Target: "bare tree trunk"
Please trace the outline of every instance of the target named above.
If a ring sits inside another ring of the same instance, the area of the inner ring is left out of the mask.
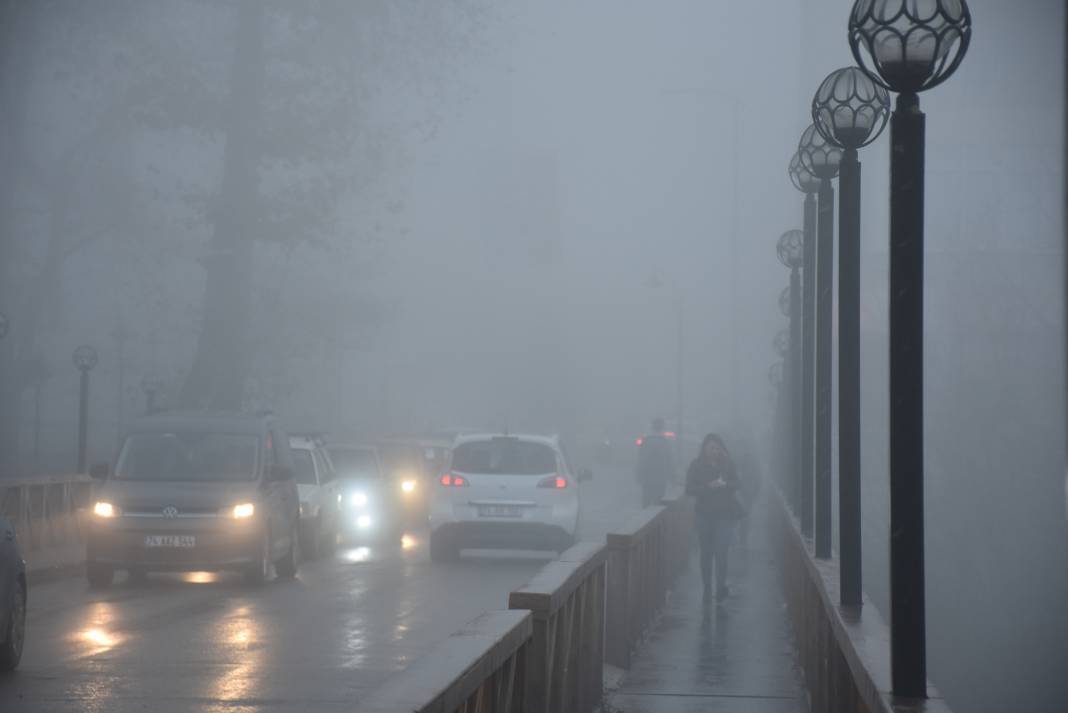
[[[217,209],[211,253],[204,259],[206,274],[203,318],[195,358],[179,399],[180,405],[186,408],[239,409],[251,360],[248,326],[250,316],[252,244],[259,221],[257,164],[259,156],[258,140],[264,67],[263,54],[263,10],[258,0],[242,0],[237,15],[236,44],[232,70],[222,182]]]

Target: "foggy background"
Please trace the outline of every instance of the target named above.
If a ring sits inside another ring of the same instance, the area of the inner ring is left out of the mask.
[[[810,97],[826,73],[852,62],[844,29],[851,2],[589,1],[263,3],[258,157],[240,230],[247,235],[248,353],[241,399],[246,408],[272,407],[292,430],[393,431],[463,428],[533,429],[626,443],[656,414],[677,421],[680,332],[684,430],[744,432],[761,448],[770,434],[772,337],[784,325],[776,300],[788,277],[773,251],[779,234],[801,225],[801,198],[785,171],[809,116]],[[931,678],[959,711],[1054,710],[1068,699],[1068,533],[1065,526],[1062,307],[1065,5],[1055,0],[973,1],[973,43],[958,73],[920,99],[927,116],[927,558]],[[161,380],[160,403],[178,403],[195,358],[205,317],[206,271],[219,254],[213,237],[228,211],[222,203],[226,138],[244,134],[228,113],[240,3],[98,1],[10,3],[2,29],[3,311],[12,322],[0,353],[11,375],[5,389],[6,468],[13,473],[71,471],[75,458],[77,375],[69,355],[81,342],[96,346],[101,361],[92,374],[90,460],[109,460],[123,426],[144,410],[143,378]],[[863,151],[863,360],[865,590],[886,612],[887,374],[887,138]]]

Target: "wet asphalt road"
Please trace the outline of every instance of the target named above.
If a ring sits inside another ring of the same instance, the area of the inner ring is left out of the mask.
[[[380,553],[370,548],[342,548],[331,559],[303,563],[296,581],[273,580],[260,588],[245,584],[240,576],[227,574],[153,575],[142,583],[119,579],[109,591],[90,591],[82,578],[63,580],[31,588],[25,654],[18,672],[0,677],[0,711],[7,713],[174,711],[266,712],[279,711],[351,711],[365,692],[485,610],[507,608],[507,593],[525,583],[551,556],[526,553],[469,553],[456,563],[430,564],[423,533],[414,533],[409,548]],[[621,494],[607,482],[584,487],[583,539],[601,539],[608,526],[629,512],[636,496],[617,501]]]

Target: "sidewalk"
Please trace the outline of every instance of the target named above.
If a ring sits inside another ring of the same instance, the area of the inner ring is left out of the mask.
[[[636,652],[631,669],[623,675],[617,688],[606,692],[603,713],[806,713],[807,707],[804,685],[797,665],[792,633],[776,568],[768,542],[762,502],[753,514],[761,516],[751,524],[748,551],[744,552],[736,541],[731,553],[730,596],[724,604],[703,607],[697,552],[692,553],[690,565],[670,597],[662,613]]]

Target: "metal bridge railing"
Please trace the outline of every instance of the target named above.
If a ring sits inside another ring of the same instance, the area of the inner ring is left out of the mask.
[[[71,545],[83,542],[85,529],[83,518],[91,497],[92,481],[87,475],[59,475],[7,480],[0,479],[0,512],[13,523],[22,548],[26,552]]]
[[[581,543],[568,550],[508,597],[510,610],[486,613],[392,677],[357,708],[366,713],[591,713],[599,705],[603,690],[604,663],[628,666],[633,648],[661,605],[673,579],[684,569],[687,559],[691,510],[688,498],[680,496],[646,509],[625,526],[607,535],[607,544]]]

